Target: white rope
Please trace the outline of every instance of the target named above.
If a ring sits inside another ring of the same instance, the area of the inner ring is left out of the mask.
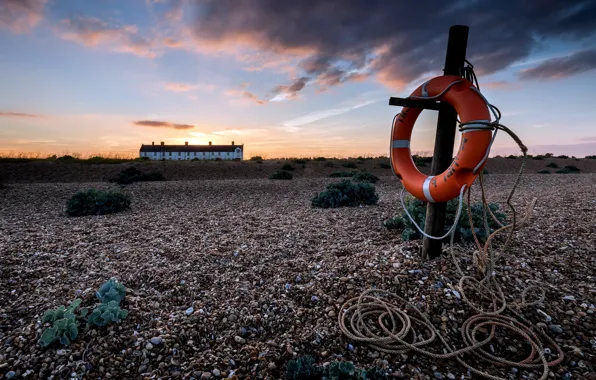
[[[460,191],[458,208],[454,222],[454,223],[446,234],[440,237],[436,237],[425,233],[417,224],[416,222],[410,214],[405,204],[403,195],[406,190],[405,186],[400,193],[400,200],[403,208],[406,214],[411,222],[422,235],[430,239],[437,240],[441,240],[450,235],[455,229],[460,219],[463,201],[463,196],[465,191],[466,185],[463,185]]]

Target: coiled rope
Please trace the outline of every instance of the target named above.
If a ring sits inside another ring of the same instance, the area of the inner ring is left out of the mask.
[[[559,364],[563,358],[563,351],[546,333],[524,318],[519,310],[542,303],[545,298],[544,288],[533,285],[525,288],[521,294],[521,302],[509,302],[497,280],[495,263],[508,249],[515,231],[526,225],[532,213],[536,199],[530,202],[523,218],[518,221],[517,212],[511,201],[521,179],[527,159],[527,148],[515,133],[500,123],[501,114],[498,108],[489,103],[478,91],[495,116],[496,121],[460,123],[460,131],[467,130],[467,124],[475,124],[474,129],[484,128],[494,130],[491,146],[498,130],[506,132],[518,145],[523,155],[523,160],[506,201],[512,213],[512,224],[503,225],[488,206],[482,172],[479,176],[482,198],[484,227],[488,233],[488,215],[496,222],[499,228],[488,236],[483,246],[475,233],[470,206],[471,187],[460,192],[457,216],[452,227],[445,236],[429,238],[441,239],[450,235],[449,253],[460,277],[459,284],[451,289],[458,291],[464,303],[477,313],[466,320],[461,327],[463,347],[455,349],[415,304],[392,292],[378,289],[365,290],[360,296],[348,300],[342,305],[338,318],[340,329],[351,340],[367,344],[375,350],[389,354],[401,354],[411,350],[438,360],[454,358],[471,372],[489,379],[508,380],[475,367],[464,360],[466,356],[473,355],[489,365],[502,367],[506,366],[543,371],[540,380],[547,379],[550,367]],[[467,214],[475,243],[478,251],[473,253],[473,260],[480,277],[465,274],[455,254],[454,245],[455,229],[461,213],[463,194],[467,190]],[[508,330],[516,334],[530,345],[531,351],[523,360],[514,361],[499,357],[485,349],[495,337],[497,328]],[[507,239],[501,251],[495,254],[491,248],[493,239],[504,231],[508,231]],[[464,77],[479,86],[472,66],[467,60],[468,66],[464,70]],[[547,361],[543,340],[556,350],[557,356],[553,361]],[[444,352],[434,352],[426,347],[438,339]],[[539,292],[537,298],[531,302],[526,299],[531,290]],[[481,332],[488,332],[488,337],[481,340],[477,338]],[[409,215],[401,196],[402,206]],[[493,305],[487,310],[481,305]],[[424,232],[414,223],[420,232]],[[474,294],[474,300],[468,294]]]

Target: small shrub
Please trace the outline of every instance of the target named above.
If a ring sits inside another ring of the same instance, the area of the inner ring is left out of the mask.
[[[533,156],[532,159],[537,160],[544,160],[545,158],[545,156],[543,155],[535,155],[537,156]]]
[[[360,173],[357,171],[344,171],[340,172],[334,172],[329,175],[329,177],[334,178],[343,178],[352,177],[358,173]]]
[[[510,155],[505,158],[509,159],[517,159],[517,156],[513,155]]]
[[[558,156],[557,157],[557,158],[562,159],[567,159],[570,157],[566,155],[560,155]]]
[[[284,170],[277,170],[277,171],[269,176],[269,179],[276,180],[291,180],[293,177],[292,173],[289,172]]]
[[[404,211],[400,216],[389,219],[384,222],[384,226],[389,229],[403,229],[401,238],[405,241],[419,239],[423,237],[408,217]],[[487,217],[489,232],[485,231],[483,220],[483,206],[480,202],[471,206],[472,219],[474,226],[474,230],[479,240],[483,241],[499,226],[488,214]],[[472,231],[466,211],[466,203],[464,202],[461,216],[457,225],[454,238],[456,242],[472,242],[473,238]],[[426,215],[426,202],[416,199],[408,199],[406,202],[406,208],[418,226],[424,226]],[[448,231],[455,221],[459,200],[455,199],[448,202],[447,203],[444,234]],[[499,211],[499,204],[489,204],[489,207],[497,219],[502,223],[505,219],[505,215]],[[445,237],[446,241],[451,237]]]
[[[126,195],[121,193],[91,189],[86,191],[82,191],[75,194],[68,200],[66,207],[66,213],[70,216],[103,215],[124,211],[130,208],[130,198]]]
[[[575,166],[571,165],[569,165],[557,171],[556,172],[556,173],[563,174],[579,173],[580,171],[580,169]]]
[[[414,162],[417,166],[421,166],[423,167],[427,165],[428,164],[432,163],[433,156],[425,156],[413,155],[412,158]]]
[[[260,156],[252,156],[250,159],[250,161],[263,161],[263,158]]]
[[[329,184],[326,191],[324,191],[317,195],[312,200],[312,206],[322,208],[350,207],[354,207],[362,205],[373,205],[377,203],[379,198],[375,191],[374,186],[369,183],[353,183],[348,180],[341,181],[343,182]]]
[[[103,303],[97,304],[92,312],[89,316],[88,321],[88,325],[93,326],[91,325],[100,326],[104,326],[112,322],[116,323],[126,318],[128,311],[120,308],[117,301],[114,300],[107,303]]]
[[[70,155],[65,155],[57,158],[58,161],[67,162],[75,161],[76,159],[76,158]]]
[[[255,162],[258,164],[262,164],[263,162],[263,160],[256,160]]]
[[[588,155],[584,157],[587,159],[596,159],[596,155]]]
[[[288,163],[284,164],[281,168],[281,170],[292,171],[295,169],[291,164]]]
[[[324,165],[324,167],[333,167],[335,166],[333,162],[331,161],[326,161]]]
[[[373,174],[368,172],[358,172],[352,176],[353,180],[357,182],[366,182],[375,183],[380,179]]]
[[[383,225],[388,229],[391,230],[401,230],[405,228],[406,224],[406,223],[402,217],[403,216],[396,216],[394,217],[384,221]]]
[[[239,158],[233,158],[232,161],[241,161],[241,159]]]
[[[313,159],[316,161],[324,161],[328,160],[324,157],[317,157]]]
[[[390,169],[391,167],[391,165],[383,162],[379,164],[379,167],[385,169]]]
[[[490,173],[487,168],[483,168],[482,173],[483,175],[487,175],[490,174]]]
[[[356,163],[352,162],[353,161],[349,161],[342,164],[342,166],[346,168],[349,168],[356,169],[357,167]]]
[[[292,161],[295,163],[301,165],[305,165],[307,161],[306,159],[296,159]]]
[[[156,172],[143,173],[135,167],[130,167],[121,171],[116,178],[110,180],[110,182],[114,182],[122,185],[126,185],[131,184],[135,182],[156,181],[164,181],[166,180],[162,173]]]
[[[96,293],[97,298],[99,299],[101,303],[108,303],[114,300],[118,305],[125,298],[126,290],[123,284],[119,282],[115,279],[111,279],[103,284],[102,284]]]
[[[537,172],[539,174],[551,174],[551,172],[549,171],[550,170],[544,169]]]
[[[213,160],[218,161],[222,161],[222,158],[221,157],[217,157]]]
[[[558,164],[554,163],[555,162],[550,162],[550,163],[546,165],[546,167],[553,168],[559,168]]]
[[[553,158],[554,156],[554,154],[552,153],[546,153],[544,156],[544,157],[549,158]]]

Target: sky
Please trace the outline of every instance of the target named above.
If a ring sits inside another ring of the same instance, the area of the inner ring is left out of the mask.
[[[245,156],[275,157],[388,155],[392,117],[402,109],[388,105],[389,96],[406,97],[423,82],[442,73],[449,26],[457,24],[470,26],[467,59],[473,64],[484,96],[502,111],[502,123],[517,133],[533,154],[550,152],[580,157],[596,153],[596,1],[552,0],[417,0],[329,0],[323,1],[223,0],[0,0],[0,152],[4,154],[137,154],[142,143],[191,144],[245,144]],[[413,130],[412,151],[432,153],[437,111],[424,111]],[[497,136],[491,155],[517,153],[516,144],[504,134]]]

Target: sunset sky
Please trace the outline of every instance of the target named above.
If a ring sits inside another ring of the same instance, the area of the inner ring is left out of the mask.
[[[406,96],[424,81],[442,72],[449,25],[470,25],[468,59],[474,64],[484,95],[503,112],[502,123],[515,130],[534,154],[547,152],[583,156],[596,153],[596,1],[515,0],[403,1],[396,0],[322,1],[235,0],[0,0],[0,152],[68,153],[137,153],[141,144],[163,141],[168,144],[245,143],[245,157],[259,154],[267,157],[387,155],[391,120],[401,108],[388,106],[389,96]],[[432,151],[437,112],[427,110],[415,126],[413,151]],[[515,144],[502,133],[493,147],[492,155],[516,153]]]

